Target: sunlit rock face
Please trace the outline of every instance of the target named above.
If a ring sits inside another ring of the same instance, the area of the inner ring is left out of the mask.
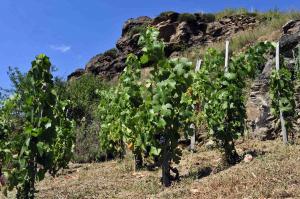
[[[211,43],[229,38],[236,33],[243,30],[255,28],[259,22],[255,16],[247,15],[241,15],[227,16],[217,20],[216,21],[214,15],[197,13],[193,14],[182,14],[174,12],[166,12],[153,19],[145,16],[127,20],[124,24],[121,37],[116,43],[116,47],[104,53],[94,56],[85,66],[85,72],[92,73],[100,76],[106,79],[111,79],[120,74],[125,67],[126,58],[129,53],[133,53],[137,55],[141,55],[141,50],[138,43],[140,32],[144,27],[153,26],[157,28],[160,32],[160,38],[164,40],[166,44],[165,52],[167,56],[174,56],[185,49],[190,47],[201,46]],[[69,77],[71,80],[73,75],[77,75],[80,73],[72,73]]]

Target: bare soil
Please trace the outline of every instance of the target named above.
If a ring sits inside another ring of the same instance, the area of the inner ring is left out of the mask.
[[[49,176],[43,181],[37,184],[38,191],[37,198],[46,199],[69,199],[128,198],[194,198],[213,199],[218,198],[226,199],[243,198],[248,199],[257,198],[261,199],[268,198],[300,198],[300,143],[288,146],[284,146],[280,140],[262,142],[255,140],[246,140],[237,144],[238,154],[251,153],[255,156],[252,162],[247,163],[243,161],[236,165],[225,169],[220,167],[221,155],[216,149],[208,150],[203,147],[198,147],[196,153],[192,153],[186,150],[183,151],[183,158],[178,168],[182,179],[178,182],[174,182],[170,188],[165,188],[161,186],[160,179],[161,170],[133,172],[133,159],[131,155],[123,160],[116,160],[102,163],[82,164],[71,164],[69,169],[64,170],[58,177],[54,178]]]

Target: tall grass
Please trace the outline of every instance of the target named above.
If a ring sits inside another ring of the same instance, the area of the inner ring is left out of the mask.
[[[215,14],[216,19],[220,19],[226,16],[239,15],[249,15],[253,13],[248,10],[249,9],[243,8],[228,8],[216,13]]]
[[[230,40],[230,50],[236,52],[241,50],[245,47],[254,44],[258,41],[262,41],[266,40],[270,41],[274,41],[279,39],[282,26],[290,20],[300,19],[300,12],[298,11],[281,12],[275,9],[267,12],[263,13],[256,12],[256,16],[261,22],[256,28],[243,31],[236,33]],[[182,53],[182,55],[194,61],[199,58],[202,58],[208,48],[215,48],[219,50],[223,51],[225,46],[224,41],[215,42],[210,44],[206,46],[195,47],[188,49]],[[242,9],[243,10],[226,10],[220,13],[216,13],[218,17],[227,15],[232,14],[243,13],[246,11]]]

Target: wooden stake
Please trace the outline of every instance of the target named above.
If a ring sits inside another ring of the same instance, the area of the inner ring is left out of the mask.
[[[196,125],[192,124],[192,128],[194,129],[193,135],[191,137],[191,142],[190,147],[191,151],[194,151],[195,149],[195,140],[196,134],[195,136],[196,132],[195,133],[196,129],[195,126]],[[200,58],[198,61],[197,59],[196,65],[195,72],[198,72],[200,70],[202,61]]]
[[[283,140],[284,144],[288,144],[288,137],[286,128],[285,123],[284,117],[281,108],[280,111],[280,119],[282,132]],[[279,46],[279,41],[276,46],[276,69],[278,72],[280,65],[279,67],[280,63],[280,59]],[[280,96],[280,93],[277,94]]]
[[[298,47],[298,55],[296,61],[297,59],[297,74],[296,72],[297,76],[300,71],[300,44]]]
[[[199,71],[201,66],[202,60],[200,59],[201,60],[197,60],[196,65],[195,72],[198,72]]]
[[[226,49],[225,54],[225,73],[228,72],[228,68],[229,54],[229,41],[226,41],[225,45]]]

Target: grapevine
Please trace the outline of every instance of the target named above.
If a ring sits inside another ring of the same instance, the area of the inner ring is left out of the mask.
[[[177,148],[181,130],[186,133],[191,131],[188,121],[192,114],[192,106],[184,100],[184,94],[192,82],[191,63],[183,58],[169,59],[165,56],[164,49],[164,42],[157,40],[159,32],[155,28],[150,28],[141,34],[139,43],[142,47],[143,55],[139,58],[134,55],[129,55],[127,59],[127,66],[120,79],[120,82],[115,92],[111,95],[111,100],[103,99],[99,106],[101,121],[102,122],[100,136],[100,140],[110,143],[127,143],[133,151],[136,157],[137,163],[142,161],[142,155],[149,155],[155,158],[160,166],[162,164],[162,181],[165,186],[170,186],[172,178],[170,171],[174,171],[178,179],[178,171],[171,167],[171,162],[179,163],[181,151]],[[140,69],[142,65],[151,66],[153,69],[149,80],[143,85],[140,81],[141,70]],[[105,145],[108,146],[116,147],[111,145]]]
[[[292,122],[294,117],[296,113],[295,110],[296,106],[294,93],[295,93],[294,85],[293,83],[292,74],[287,68],[283,67],[278,70],[278,72],[275,68],[272,72],[270,86],[271,110],[271,111],[277,118],[280,114],[280,110],[282,113],[286,123],[285,124],[288,132],[292,127]]]
[[[150,28],[140,36],[140,43],[142,44],[144,53],[141,59],[143,64],[148,64],[152,66],[151,76],[148,82],[148,90],[150,93],[151,98],[147,98],[146,103],[148,106],[150,114],[150,121],[152,125],[152,141],[151,143],[152,151],[159,156],[160,162],[162,166],[162,181],[165,186],[170,186],[172,178],[170,171],[174,171],[176,175],[175,178],[178,178],[178,173],[177,169],[171,167],[171,162],[179,163],[181,155],[181,152],[177,146],[180,136],[179,132],[191,133],[189,118],[192,116],[192,106],[184,100],[184,94],[192,83],[192,72],[191,74],[192,64],[187,59],[183,58],[168,59],[165,55],[164,50],[164,43],[157,39],[159,33],[155,28]]]
[[[213,49],[209,49],[205,55],[204,62],[200,71],[196,75],[193,86],[193,90],[195,94],[200,100],[206,122],[210,131],[210,136],[214,138],[220,149],[224,152],[224,156],[227,163],[233,164],[239,161],[239,157],[235,149],[234,140],[244,133],[245,127],[245,118],[246,118],[244,89],[246,85],[245,80],[248,78],[254,77],[266,60],[264,55],[272,49],[272,45],[269,43],[260,43],[257,45],[250,48],[244,53],[232,57],[229,66],[228,72],[224,72],[224,59],[222,53],[219,52]]]
[[[35,192],[35,180],[41,181],[47,171],[54,176],[60,168],[66,167],[72,156],[72,150],[74,138],[72,133],[73,122],[67,119],[66,113],[69,101],[62,101],[56,93],[50,70],[51,64],[47,56],[40,54],[32,63],[32,67],[25,77],[27,83],[21,85],[22,92],[18,92],[11,98],[5,101],[1,109],[0,126],[3,139],[0,144],[1,150],[1,155],[2,169],[8,181],[8,190],[17,189],[17,198],[34,198]],[[17,125],[12,124],[17,120]]]
[[[100,102],[98,108],[98,113],[101,123],[100,134],[99,132],[100,149],[108,155],[123,157],[125,152],[124,134],[122,130],[122,125],[120,119],[120,114],[121,110],[119,104],[119,97],[118,90],[114,89],[115,88],[111,88],[107,90],[102,90],[98,92],[100,96]]]

